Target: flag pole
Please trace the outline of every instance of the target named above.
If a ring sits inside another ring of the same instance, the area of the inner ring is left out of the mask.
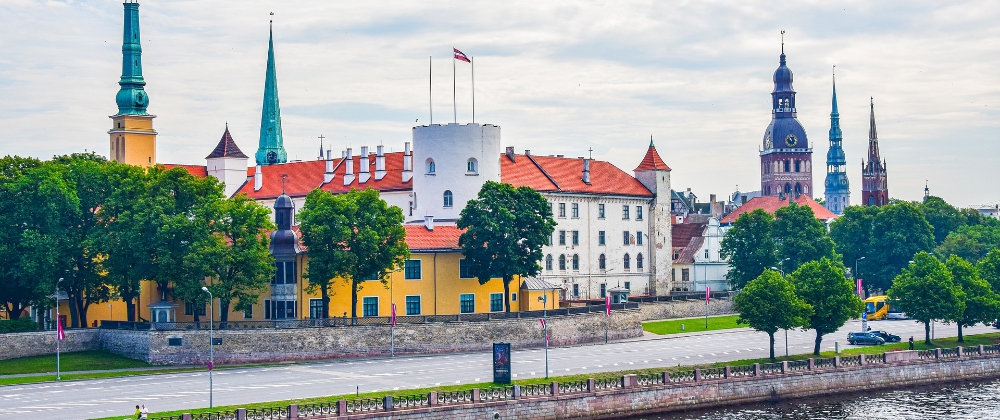
[[[454,121],[457,125],[457,93],[456,70],[456,60],[453,56],[453,105]]]
[[[432,98],[432,56],[429,56],[429,104],[430,120],[430,124],[433,124],[433,108],[432,103],[433,105]]]
[[[475,123],[475,100],[474,67],[474,57],[470,57],[471,70],[472,80],[472,122]]]

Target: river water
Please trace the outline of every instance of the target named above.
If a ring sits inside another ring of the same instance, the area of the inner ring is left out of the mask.
[[[702,410],[657,415],[629,417],[634,420],[696,420],[719,419],[730,420],[785,419],[835,420],[842,419],[921,419],[1000,419],[1000,380],[985,382],[958,383],[865,393],[845,394],[816,399],[802,399],[782,401],[771,403],[758,403],[711,410]]]

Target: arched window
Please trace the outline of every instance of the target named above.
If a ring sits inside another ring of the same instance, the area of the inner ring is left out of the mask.
[[[796,195],[798,195],[802,193],[802,186],[800,183],[796,183],[795,187],[795,191]]]
[[[869,206],[873,206],[875,204],[874,197],[875,196],[870,196],[869,199]]]
[[[446,190],[443,194],[443,203],[444,207],[452,207],[453,205],[453,195],[451,191],[450,190]]]
[[[551,254],[547,254],[545,258],[545,269],[549,271],[553,270],[553,258]]]
[[[600,254],[599,257],[599,269],[601,270],[605,270],[606,268],[606,259],[605,254]]]
[[[790,160],[785,160],[784,163],[784,172],[790,172]]]
[[[559,270],[564,271],[566,270],[566,259],[565,255],[560,255],[558,260],[559,266]]]
[[[426,173],[429,174],[435,174],[436,172],[436,165],[433,159],[429,157],[426,161]]]
[[[792,189],[791,190],[791,185],[788,183],[786,183],[784,188],[784,192],[787,194],[791,193]]]
[[[475,158],[470,158],[467,162],[467,172],[470,173],[478,173],[478,164]]]
[[[571,263],[572,270],[577,271],[579,270],[579,258],[578,254],[574,254],[572,257],[572,265]]]
[[[636,266],[638,270],[642,270],[644,268],[643,261],[643,256],[640,252],[636,257]]]
[[[623,267],[626,271],[630,269],[631,261],[630,254],[626,253],[623,258]]]
[[[795,160],[794,164],[795,172],[801,172],[802,167],[801,162],[800,160]]]

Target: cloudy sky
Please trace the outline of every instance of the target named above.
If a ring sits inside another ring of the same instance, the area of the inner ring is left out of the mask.
[[[921,197],[925,179],[934,193],[959,206],[998,202],[1000,190],[995,174],[1000,153],[1000,2],[994,1],[599,1],[366,1],[145,0],[140,7],[144,72],[157,131],[159,162],[202,164],[228,123],[235,139],[248,155],[257,149],[270,12],[274,12],[275,47],[285,142],[290,159],[313,159],[322,133],[337,152],[345,147],[382,144],[400,151],[413,125],[429,123],[428,56],[433,56],[434,122],[452,122],[452,46],[462,50],[476,60],[476,121],[501,125],[504,145],[538,154],[587,155],[610,161],[630,173],[644,154],[650,135],[672,172],[675,189],[691,188],[701,197],[759,188],[759,149],[770,118],[771,76],[779,61],[781,29],[786,30],[785,49],[794,76],[799,117],[814,148],[814,164],[822,169],[828,147],[831,69],[836,64],[839,101],[854,201],[860,198],[860,163],[867,153],[869,98],[874,96],[882,156],[888,161],[890,195],[911,201]],[[42,157],[88,149],[107,155],[109,116],[117,112],[114,99],[121,70],[122,1],[90,0],[1,0],[0,9],[0,153]],[[459,62],[457,79],[458,121],[472,121],[469,64]],[[821,192],[824,173],[817,173],[813,185]]]

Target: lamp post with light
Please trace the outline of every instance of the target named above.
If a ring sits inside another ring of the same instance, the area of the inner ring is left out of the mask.
[[[214,297],[207,287],[202,286],[202,290],[210,295],[210,345],[210,359],[208,367],[209,367],[210,385],[210,408],[213,408],[213,381],[214,359]]]

